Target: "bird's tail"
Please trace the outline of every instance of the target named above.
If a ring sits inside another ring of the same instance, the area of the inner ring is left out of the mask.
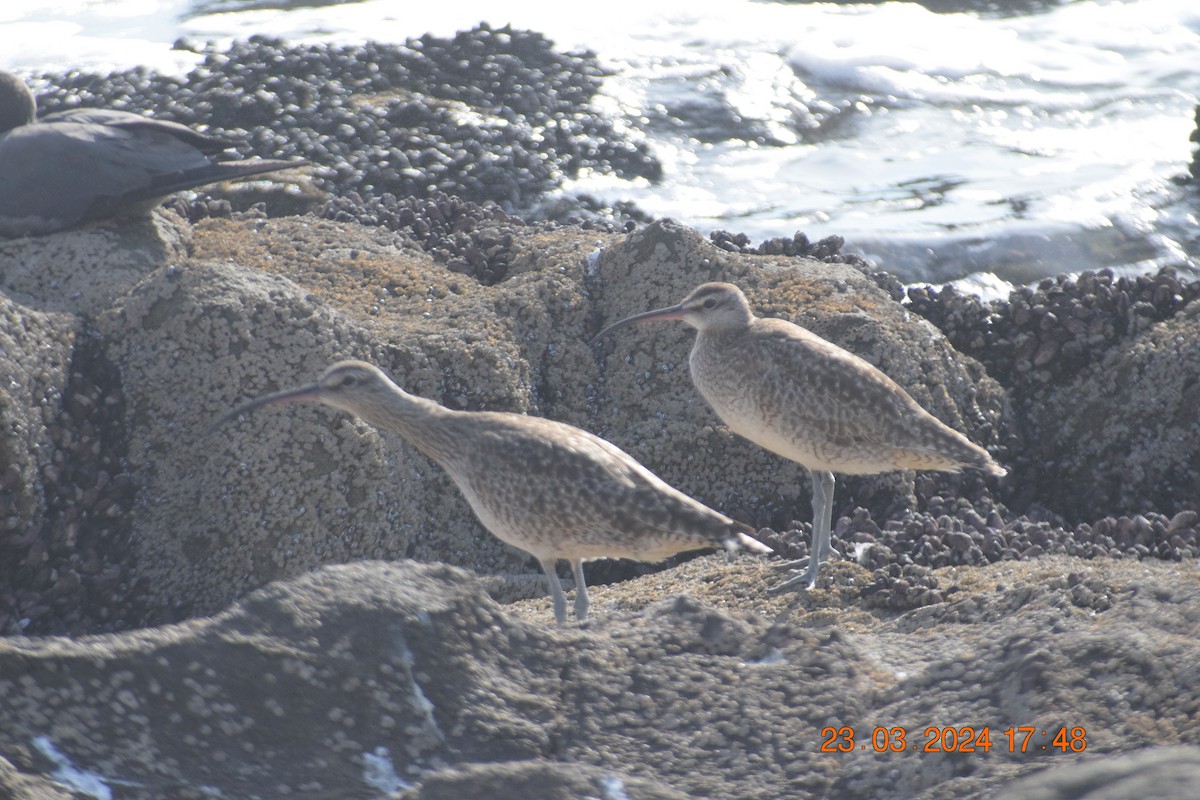
[[[910,451],[915,458],[909,468],[958,471],[963,468],[973,468],[996,477],[1004,477],[1008,471],[995,461],[985,449],[969,439],[963,434],[929,415],[938,424],[929,426],[924,432],[925,440],[922,445]],[[941,460],[941,465],[921,464],[922,460],[930,457],[934,460]]]
[[[156,178],[150,186],[124,193],[116,199],[123,205],[131,205],[141,202],[155,201],[175,192],[219,182],[238,179],[275,171],[305,166],[311,163],[306,160],[249,159],[242,161],[222,161]],[[91,214],[96,217],[108,215],[104,212]]]
[[[964,455],[963,462],[964,466],[977,469],[989,475],[1000,477],[1007,475],[1007,470],[992,458],[986,450],[972,442],[966,441],[971,449]]]
[[[774,553],[773,549],[748,535],[754,531],[748,526],[735,522],[736,528],[730,530],[729,535],[724,539],[723,543],[726,549],[731,552],[742,549],[759,554],[767,554]]]
[[[1007,469],[990,459],[982,464],[978,465],[978,468],[988,474],[998,477],[1005,477],[1008,473]]]

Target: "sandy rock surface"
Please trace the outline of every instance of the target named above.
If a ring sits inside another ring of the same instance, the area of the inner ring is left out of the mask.
[[[210,432],[211,421],[246,398],[312,381],[330,361],[354,356],[377,363],[410,391],[456,408],[527,412],[566,421],[608,437],[677,487],[760,528],[809,517],[805,473],[730,435],[696,395],[685,370],[691,335],[680,325],[639,326],[595,345],[590,337],[616,318],[677,301],[698,283],[721,278],[741,284],[759,313],[791,317],[884,368],[940,417],[1002,453],[1012,424],[1007,391],[855,267],[725,251],[685,228],[665,221],[625,234],[496,223],[507,264],[502,280],[487,285],[433,257],[401,233],[312,217],[186,221],[163,212],[145,222],[0,243],[1,400],[0,593],[0,792],[16,797],[316,797],[988,797],[1049,767],[1042,797],[1081,797],[1094,769],[1115,785],[1147,763],[1194,764],[1200,697],[1195,671],[1200,594],[1194,559],[1155,561],[1121,545],[1092,561],[1056,556],[972,566],[987,553],[1018,557],[978,532],[998,515],[965,505],[889,521],[890,511],[928,502],[930,484],[994,500],[979,478],[894,475],[839,483],[839,508],[867,507],[838,522],[841,546],[869,566],[839,561],[810,595],[768,593],[781,576],[764,559],[710,555],[593,591],[593,621],[557,630],[536,564],[482,529],[446,474],[398,438],[328,409],[264,410]],[[928,727],[990,728],[991,752],[924,752]],[[1125,355],[1155,366],[1191,323],[1189,314],[1146,329]],[[1194,535],[1194,516],[1144,523],[1152,540]],[[875,567],[870,527],[898,541],[886,570]],[[876,753],[870,735],[879,727],[919,748]],[[1010,752],[1005,729],[1034,726],[1027,752]],[[629,568],[601,561],[587,568],[596,584]],[[944,545],[959,566],[920,560]],[[1137,796],[1181,797],[1153,780]],[[851,752],[836,751],[839,728],[854,730]],[[1021,537],[1045,532],[1018,520]]]
[[[513,227],[509,273],[501,283],[485,286],[440,264],[399,233],[312,218],[206,220],[194,228],[166,213],[133,228],[97,229],[4,244],[5,263],[37,266],[3,272],[12,326],[29,325],[41,339],[23,337],[11,356],[13,373],[26,376],[27,396],[4,411],[21,421],[5,439],[21,481],[12,503],[27,513],[12,517],[33,551],[59,527],[44,509],[57,504],[79,521],[76,538],[87,539],[96,509],[71,507],[104,491],[97,476],[63,474],[49,487],[46,470],[59,455],[54,447],[34,447],[52,423],[65,427],[60,451],[97,423],[87,409],[56,423],[31,413],[70,401],[64,365],[73,356],[71,335],[96,343],[82,370],[120,408],[95,435],[98,460],[114,452],[124,478],[112,517],[127,522],[126,538],[96,547],[101,572],[120,586],[120,606],[98,610],[99,626],[69,610],[91,580],[66,544],[52,551],[36,574],[15,574],[13,584],[29,595],[8,601],[5,630],[116,629],[212,613],[257,587],[322,565],[364,558],[436,560],[499,575],[532,573],[528,557],[485,533],[442,470],[393,436],[333,411],[309,408],[260,413],[210,433],[206,427],[224,411],[257,394],[311,382],[332,361],[356,356],[378,364],[408,390],[457,408],[527,412],[558,419],[606,436],[681,489],[758,527],[807,515],[807,479],[801,469],[731,435],[701,402],[685,372],[690,335],[680,326],[652,326],[594,346],[588,340],[602,325],[624,315],[680,299],[692,286],[718,277],[738,281],[766,314],[798,308],[800,320],[887,368],[942,418],[967,429],[998,426],[1005,395],[975,364],[956,355],[930,324],[908,315],[856,269],[795,259],[725,253],[691,230],[666,221],[626,235]],[[887,504],[903,503],[911,491],[911,476],[893,475],[869,480]],[[132,256],[111,239],[131,235]]]
[[[1004,797],[1007,783],[1046,770],[1075,770],[1057,782],[1068,785],[1115,753],[1147,752],[1196,740],[1200,685],[1192,667],[1199,656],[1200,582],[1194,570],[1175,565],[1052,558],[940,572],[954,590],[951,602],[898,615],[875,614],[861,605],[862,569],[840,564],[832,587],[803,598],[768,595],[769,565],[714,554],[663,573],[595,590],[596,619],[581,627],[554,629],[542,601],[499,607],[468,572],[442,565],[372,562],[332,566],[258,590],[216,616],[112,636],[0,640],[0,702],[7,710],[0,746],[15,771],[104,783],[118,796],[377,797],[389,792],[412,798],[475,796],[628,797]],[[991,730],[989,752],[925,752],[949,726]],[[879,727],[892,743],[905,736],[903,752],[876,752],[870,737]],[[839,740],[828,726],[854,731],[851,752],[821,752]],[[1141,797],[1184,797],[1177,785],[1158,781]],[[1110,780],[1139,770],[1118,760],[1105,767]],[[1035,727],[1028,743],[1020,730],[1011,753],[1005,729]],[[1167,759],[1193,765],[1194,749]],[[16,775],[0,773],[9,791],[17,793]]]

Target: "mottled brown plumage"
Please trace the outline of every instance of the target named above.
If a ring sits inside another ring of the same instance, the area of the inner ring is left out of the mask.
[[[802,583],[815,585],[819,564],[831,555],[830,535],[834,473],[871,474],[903,469],[955,471],[970,466],[1000,477],[1006,473],[983,449],[924,410],[900,386],[868,362],[789,321],[754,316],[741,289],[729,283],[708,283],[697,288],[679,304],[622,319],[605,329],[596,338],[633,322],[679,318],[699,331],[688,361],[694,384],[721,419],[738,434],[809,469],[812,475],[814,516],[812,554],[807,572],[776,588],[785,588]]]
[[[570,562],[576,582],[575,617],[586,620],[588,599],[582,571],[582,560],[614,556],[655,562],[679,552],[714,547],[743,548],[763,554],[771,550],[747,535],[753,530],[675,490],[614,445],[586,431],[555,421],[512,413],[455,411],[405,392],[377,368],[364,362],[346,361],[331,366],[314,385],[261,397],[237,408],[214,423],[214,427],[262,405],[318,401],[358,416],[372,425],[397,432],[448,472],[484,526],[500,539],[536,556],[546,573],[558,623],[566,622],[566,601],[554,569],[558,558]]]

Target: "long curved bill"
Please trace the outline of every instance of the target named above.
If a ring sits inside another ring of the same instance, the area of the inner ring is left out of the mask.
[[[315,401],[319,400],[321,389],[320,385],[315,384],[294,389],[281,391],[255,398],[240,405],[222,416],[214,422],[206,429],[206,433],[210,433],[228,422],[254,410],[262,406],[271,405],[279,405]]]
[[[612,332],[633,323],[646,321],[663,320],[676,320],[683,319],[684,314],[682,304],[675,305],[645,312],[628,317],[611,324],[591,339],[593,343]]]

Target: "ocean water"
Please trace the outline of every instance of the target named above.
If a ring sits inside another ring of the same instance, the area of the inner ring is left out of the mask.
[[[576,4],[461,0],[442,4],[378,0],[345,3],[259,0],[19,0],[0,7],[0,67],[21,71],[127,68],[138,64],[182,75],[197,56],[170,48],[177,38],[224,41],[259,33],[301,41],[401,41],[427,32],[445,36],[483,21],[541,31],[566,50],[591,49],[613,73],[604,86],[604,108],[636,135],[646,138],[667,169],[659,184],[586,174],[565,188],[611,201],[631,200],[654,216],[670,216],[706,232],[716,229],[747,233],[753,241],[803,232],[813,239],[837,233],[856,251],[911,282],[958,280],[963,287],[989,296],[1047,275],[1106,267],[1133,273],[1172,263],[1200,275],[1196,189],[1179,185],[1192,157],[1193,116],[1200,91],[1200,2],[1164,0],[993,3],[1009,13],[964,0],[958,13],[940,13],[917,3],[830,4],[727,0],[720,4],[615,1],[584,9]]]

